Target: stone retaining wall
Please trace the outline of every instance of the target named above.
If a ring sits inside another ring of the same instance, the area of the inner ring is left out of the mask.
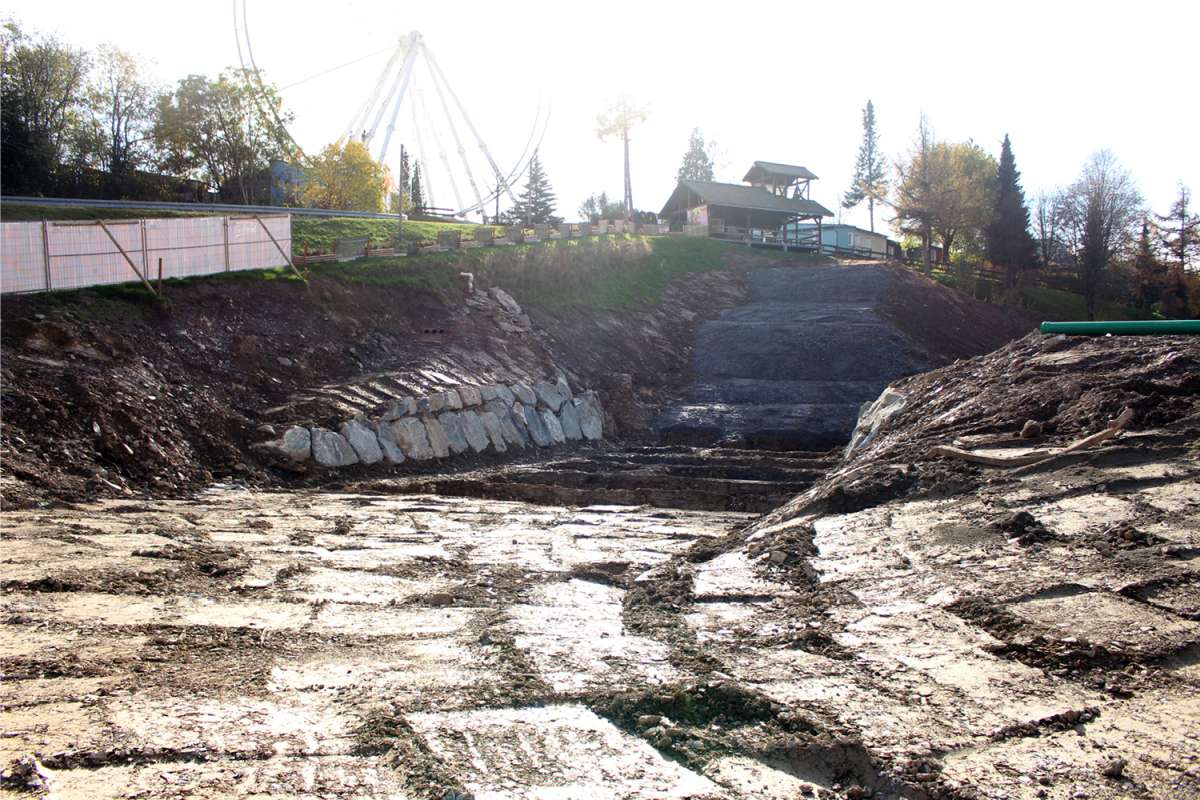
[[[316,426],[292,425],[277,439],[255,446],[260,452],[287,464],[296,465],[310,462],[329,469],[360,464],[399,464],[409,460],[421,461],[450,458],[467,453],[504,452],[535,447],[550,447],[568,442],[603,438],[603,412],[595,393],[589,390],[576,396],[562,377],[554,382],[500,384],[477,386],[464,385],[419,397],[407,396],[394,398],[372,415],[361,415],[344,421],[336,431]]]

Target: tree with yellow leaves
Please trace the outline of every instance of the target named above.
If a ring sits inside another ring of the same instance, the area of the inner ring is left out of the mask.
[[[305,205],[315,208],[379,212],[383,210],[383,203],[387,187],[387,174],[383,165],[373,159],[363,142],[349,141],[343,147],[332,143],[313,159],[302,195]]]

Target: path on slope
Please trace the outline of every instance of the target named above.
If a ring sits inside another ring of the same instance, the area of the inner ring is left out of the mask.
[[[664,440],[676,443],[707,444],[712,443],[772,449],[822,449],[846,441],[863,402],[875,399],[890,381],[931,367],[912,340],[879,312],[895,276],[893,270],[878,264],[797,268],[779,267],[749,272],[751,302],[699,326],[693,358],[695,381],[683,400],[660,415],[654,427]]]

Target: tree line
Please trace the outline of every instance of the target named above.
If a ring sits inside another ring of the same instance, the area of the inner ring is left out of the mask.
[[[1181,184],[1175,202],[1161,215],[1149,208],[1129,172],[1110,150],[1092,154],[1073,183],[1037,197],[1031,209],[1023,190],[1010,137],[1004,135],[998,160],[975,142],[941,142],[923,114],[910,149],[890,167],[879,146],[874,107],[869,101],[863,112],[863,136],[850,189],[841,198],[847,210],[867,202],[873,231],[875,206],[891,207],[896,231],[920,244],[924,271],[932,272],[931,248],[937,243],[947,260],[967,264],[986,264],[1003,271],[1005,288],[1015,296],[1023,282],[1040,270],[1064,271],[1076,275],[1091,319],[1103,294],[1164,316],[1187,316],[1190,302],[1200,300],[1200,218],[1191,210],[1190,191]]]

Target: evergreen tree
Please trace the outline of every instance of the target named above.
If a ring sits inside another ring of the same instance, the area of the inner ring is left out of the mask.
[[[1143,308],[1149,308],[1161,299],[1167,280],[1165,267],[1155,256],[1151,243],[1149,222],[1144,219],[1138,243],[1134,264],[1135,298],[1138,305]]]
[[[991,221],[985,232],[985,256],[992,264],[1005,267],[1008,287],[1015,287],[1021,271],[1035,264],[1038,250],[1037,245],[1029,231],[1030,219],[1009,139],[1007,133],[1003,141],[1000,161],[998,167],[995,194]]]
[[[557,219],[554,214],[556,202],[556,198],[540,161],[540,158],[536,151],[530,161],[526,186],[511,214],[513,218],[527,224],[550,223]]]
[[[874,204],[886,202],[888,183],[886,175],[887,167],[885,159],[879,147],[873,103],[869,100],[863,112],[863,138],[856,163],[855,172],[850,189],[843,198],[843,208],[850,209],[856,207],[866,200],[868,204],[871,231],[874,232]]]
[[[687,150],[677,174],[677,180],[714,181],[714,161],[705,148],[705,142],[699,129],[695,128],[691,133]]]
[[[425,204],[422,184],[421,181],[421,164],[418,162],[413,165],[411,184],[409,195],[411,206],[414,213],[422,213]]]
[[[411,166],[408,152],[402,149],[400,163],[396,197],[396,211],[403,214],[409,210],[409,199],[412,175],[411,170]]]
[[[1181,184],[1179,196],[1166,215],[1156,215],[1159,242],[1169,254],[1172,260],[1182,270],[1186,270],[1192,261],[1200,256],[1200,215],[1189,214],[1190,191]]]

